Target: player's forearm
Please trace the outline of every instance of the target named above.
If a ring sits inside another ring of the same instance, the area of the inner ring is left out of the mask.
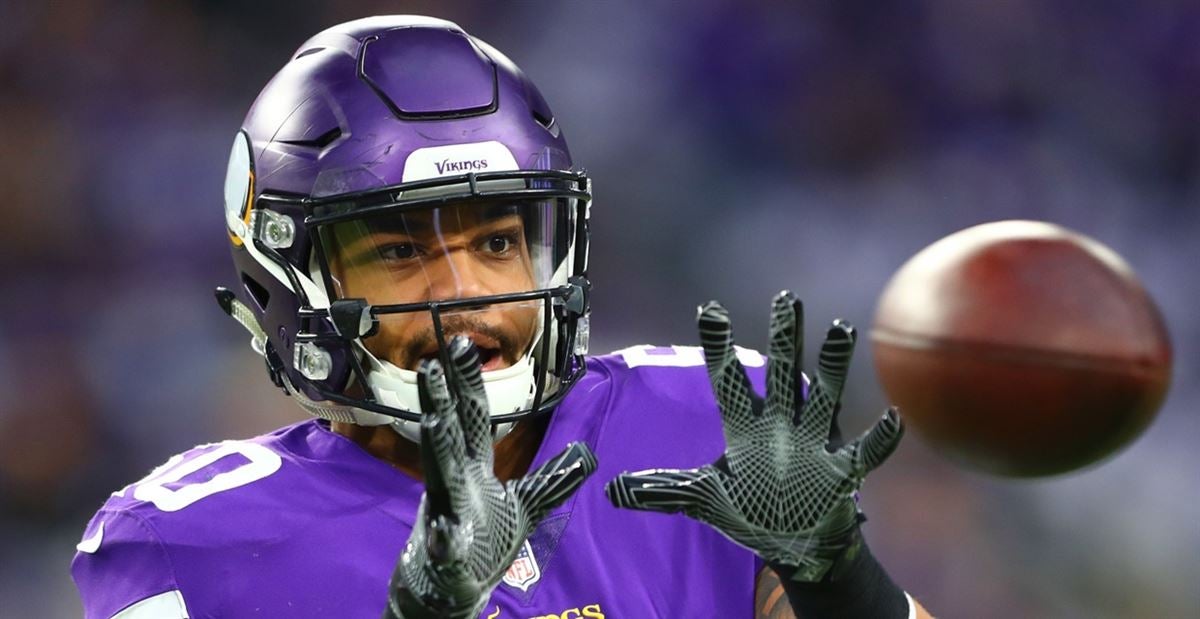
[[[836,617],[840,619],[912,619],[917,616],[915,603],[891,578],[871,553],[865,542],[859,542],[852,547],[820,581],[810,581],[796,577],[796,569],[785,566],[771,566],[795,615],[807,619],[821,619],[827,617]],[[774,607],[782,606],[776,600]],[[764,616],[786,616],[777,614]]]
[[[755,619],[797,619],[797,615],[792,607],[782,583],[777,573],[768,567],[763,569],[759,576],[756,588]],[[912,605],[912,619],[933,619],[932,615],[925,610],[921,604],[910,596],[908,600]]]

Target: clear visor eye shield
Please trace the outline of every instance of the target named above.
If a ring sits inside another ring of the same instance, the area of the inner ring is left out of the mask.
[[[262,195],[250,215],[247,248],[293,292],[299,306],[290,354],[295,374],[289,377],[252,312],[227,291],[217,293],[222,306],[254,334],[254,347],[266,357],[274,379],[317,416],[368,424],[419,420],[415,370],[422,359],[439,358],[448,371],[449,340],[458,334],[471,338],[479,350],[494,424],[503,424],[551,408],[582,373],[588,337],[587,221],[591,187],[585,173],[558,171],[481,172],[405,183],[387,188],[327,198],[292,198]],[[293,221],[302,216],[304,239],[299,239]]]

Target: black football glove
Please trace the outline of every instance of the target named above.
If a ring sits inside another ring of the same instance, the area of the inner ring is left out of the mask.
[[[494,476],[492,437],[488,405],[477,350],[465,336],[453,338],[448,355],[452,367],[448,378],[438,361],[424,361],[418,371],[418,384],[423,414],[421,421],[421,456],[426,489],[412,532],[392,577],[388,608],[383,617],[420,618],[476,618],[534,527],[549,511],[569,497],[596,468],[595,456],[585,444],[574,443],[524,478],[502,483]]]
[[[713,464],[691,470],[651,470],[620,475],[605,487],[609,498],[618,507],[664,512],[680,512],[706,523],[739,544],[753,550],[789,580],[807,583],[822,580],[837,560],[855,553],[862,540],[858,533],[859,516],[855,496],[867,473],[882,463],[897,447],[903,431],[897,412],[890,408],[876,425],[854,441],[837,446],[836,416],[855,341],[855,329],[842,321],[834,321],[821,348],[816,376],[805,399],[800,360],[802,345],[802,305],[791,293],[784,291],[773,302],[765,400],[754,392],[736,355],[728,312],[714,301],[700,307],[698,321],[706,363],[720,410],[726,443],[725,454]]]

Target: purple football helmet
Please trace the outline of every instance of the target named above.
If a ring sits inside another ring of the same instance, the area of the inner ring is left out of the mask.
[[[481,351],[483,374],[497,437],[523,417],[549,411],[583,374],[588,335],[588,224],[590,180],[574,168],[558,123],[538,90],[507,57],[450,22],[416,15],[360,19],[327,29],[306,41],[259,95],[234,140],[225,187],[226,219],[239,281],[235,291],[218,289],[221,306],[251,332],[253,348],[265,357],[271,378],[314,416],[363,425],[390,425],[414,441],[420,412],[415,369],[422,358],[445,357],[449,337],[467,334]]]

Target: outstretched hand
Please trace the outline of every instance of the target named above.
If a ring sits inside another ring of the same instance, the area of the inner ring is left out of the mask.
[[[727,311],[714,301],[700,307],[698,322],[709,375],[720,411],[726,443],[725,454],[711,465],[685,470],[658,469],[620,475],[605,487],[609,498],[618,507],[664,512],[680,512],[709,524],[734,541],[756,552],[771,564],[795,570],[794,581],[819,581],[838,558],[855,549],[859,516],[854,496],[868,472],[881,464],[896,448],[903,432],[897,410],[891,409],[867,432],[849,443],[841,444],[836,417],[856,338],[854,327],[835,320],[820,351],[817,373],[807,395],[800,363],[803,337],[802,304],[786,290],[773,299],[765,400],[754,392],[735,351],[730,320]]]
[[[424,361],[418,371],[418,385],[423,415],[421,422],[421,456],[426,488],[412,532],[391,580],[388,615],[410,619],[421,617],[477,617],[490,594],[514,560],[522,544],[546,513],[569,497],[596,468],[596,458],[585,444],[575,443],[523,478],[501,483],[492,472],[494,459],[488,401],[484,388],[478,353],[469,339],[459,336],[451,341],[449,355],[451,367],[448,374],[437,361]]]

